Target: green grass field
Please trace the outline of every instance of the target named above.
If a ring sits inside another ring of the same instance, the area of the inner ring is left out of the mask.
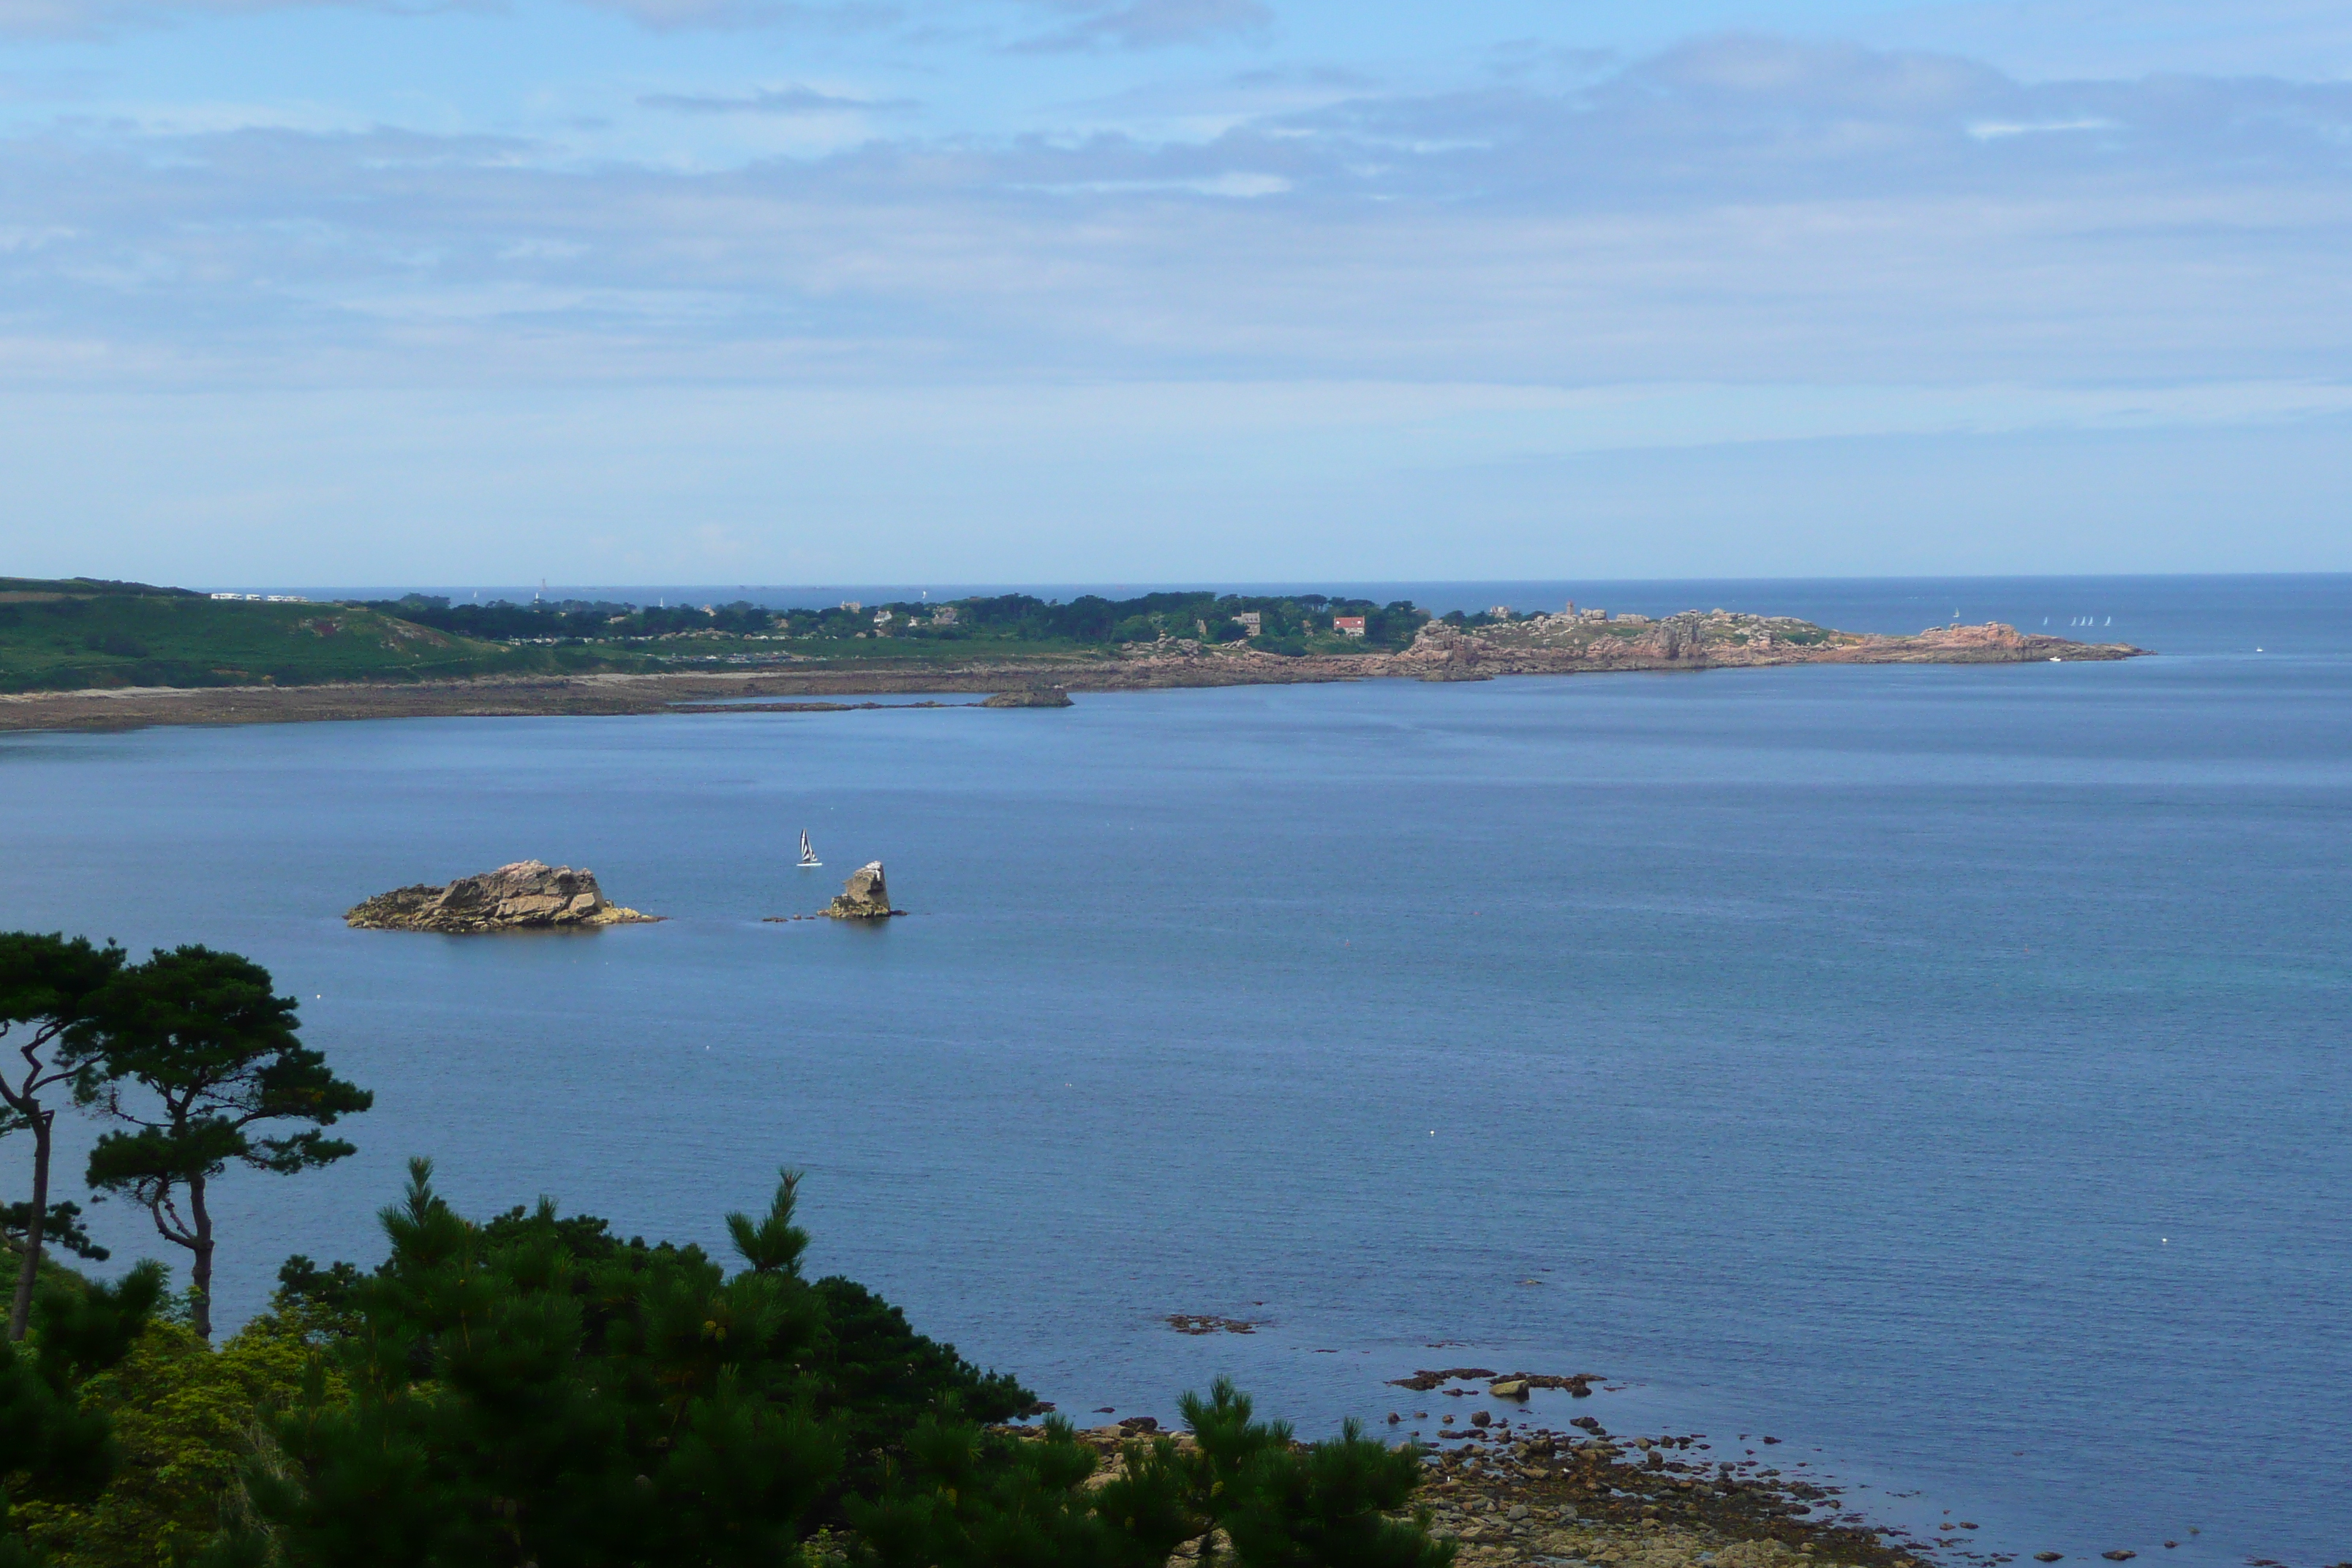
[[[44,580],[0,577],[0,692],[155,687],[285,686],[603,670],[697,670],[772,660],[787,649],[776,641],[711,633],[648,641],[595,640],[520,645],[458,635],[347,604],[218,600],[183,590],[84,579]],[[902,668],[997,658],[1047,664],[1103,657],[1099,648],[1007,637],[931,643],[905,638],[832,639],[790,647],[791,654],[835,666]]]
[[[18,691],[136,686],[215,686],[425,679],[611,664],[603,657],[562,658],[564,650],[513,647],[446,634],[369,611],[332,604],[285,604],[219,600],[175,590],[75,579],[59,581],[0,578],[0,690]]]

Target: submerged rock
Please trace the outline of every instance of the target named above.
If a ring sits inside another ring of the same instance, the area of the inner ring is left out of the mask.
[[[441,886],[419,884],[374,896],[346,912],[346,924],[354,928],[407,930],[464,934],[506,930],[555,928],[593,928],[622,923],[647,922],[659,919],[612,903],[602,892],[592,871],[525,859]]]
[[[889,904],[883,863],[877,860],[863,866],[847,879],[842,894],[835,899],[824,912],[828,917],[839,919],[873,919],[887,917],[898,913]]]

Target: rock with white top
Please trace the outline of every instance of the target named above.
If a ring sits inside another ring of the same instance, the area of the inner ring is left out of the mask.
[[[883,863],[877,860],[862,866],[846,879],[843,893],[833,900],[824,913],[831,918],[859,920],[885,918],[898,913],[889,904]]]

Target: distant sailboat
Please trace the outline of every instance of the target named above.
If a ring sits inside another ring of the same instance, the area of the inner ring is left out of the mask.
[[[822,864],[813,847],[807,832],[804,828],[801,836],[798,867],[802,868],[819,868]]]

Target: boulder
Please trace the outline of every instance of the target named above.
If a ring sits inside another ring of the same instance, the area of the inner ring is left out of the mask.
[[[658,919],[612,903],[602,892],[592,871],[525,859],[441,886],[419,884],[374,896],[346,912],[346,924],[354,928],[407,930],[463,934],[517,929],[585,928],[650,921]]]
[[[1679,661],[1704,658],[1703,619],[1694,612],[1670,617],[1660,623],[1645,640],[1654,645],[1658,656],[1668,660]]]
[[[883,863],[877,860],[864,865],[846,879],[843,893],[833,900],[824,913],[831,918],[864,920],[887,917],[898,913],[889,905]]]

